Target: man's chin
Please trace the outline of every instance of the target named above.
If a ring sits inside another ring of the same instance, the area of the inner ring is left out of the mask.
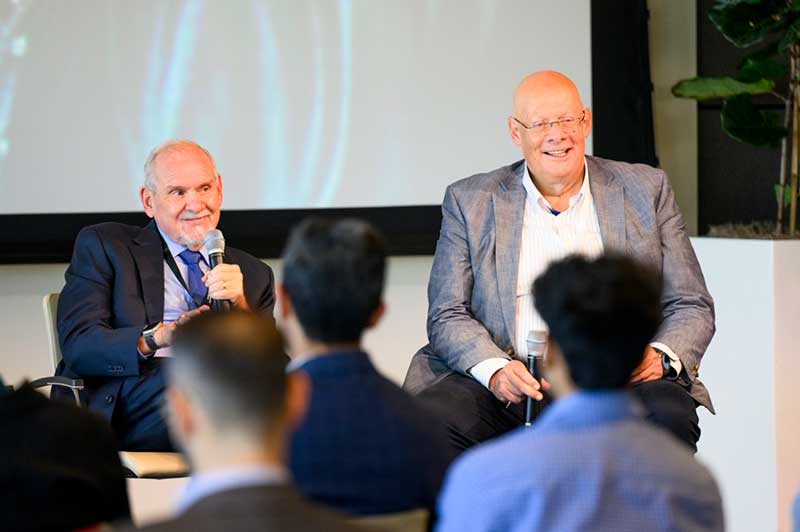
[[[182,235],[180,239],[179,238],[179,243],[185,246],[190,249],[195,250],[201,248],[204,244],[204,238],[205,232],[204,230],[201,234],[186,235]]]

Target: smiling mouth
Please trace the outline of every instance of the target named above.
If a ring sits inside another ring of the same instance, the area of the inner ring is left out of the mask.
[[[201,216],[203,217],[189,218],[182,219],[183,222],[191,224],[194,224],[202,222],[208,219],[208,216]]]
[[[559,158],[565,157],[571,149],[572,148],[567,148],[562,150],[558,150],[544,151],[543,153],[549,156]]]

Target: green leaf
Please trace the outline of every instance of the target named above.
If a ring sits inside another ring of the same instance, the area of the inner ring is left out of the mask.
[[[672,94],[677,97],[699,100],[705,100],[722,98],[724,99],[743,94],[756,94],[771,93],[776,83],[767,79],[763,79],[753,82],[742,82],[729,77],[699,77],[680,81],[672,87]]]
[[[782,78],[788,74],[788,66],[770,58],[758,58],[751,56],[744,59],[739,66],[740,79],[743,81],[752,82],[765,78]]]
[[[769,33],[785,27],[788,23],[787,17],[788,7],[785,1],[779,0],[766,0],[759,2],[722,0],[717,0],[709,11],[709,18],[714,25],[730,42],[739,47],[744,48],[762,41]]]
[[[780,124],[780,118],[778,113],[758,110],[753,106],[750,95],[739,95],[726,100],[723,106],[721,114],[721,124],[724,131],[735,140],[757,146],[764,146],[777,147],[787,132]]]
[[[798,42],[798,38],[800,35],[800,19],[797,19],[791,24],[786,32],[780,41],[778,48],[779,52],[784,52],[793,44]]]
[[[790,206],[791,202],[791,187],[787,184],[784,188],[784,192],[783,205],[786,207]],[[780,184],[774,184],[774,190],[777,203],[780,201]]]
[[[800,11],[800,0],[792,0],[792,11],[796,12]]]

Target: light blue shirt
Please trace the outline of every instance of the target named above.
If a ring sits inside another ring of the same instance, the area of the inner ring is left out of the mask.
[[[163,263],[164,271],[164,288],[165,292],[163,322],[169,322],[174,321],[182,314],[194,308],[194,303],[191,296],[176,277],[165,259]],[[184,280],[188,284],[188,267],[178,255],[188,248],[184,245],[174,242],[159,229],[162,236]],[[211,268],[207,250],[203,247],[199,250],[204,260],[199,262],[200,269],[205,273]]]
[[[723,526],[721,498],[716,484],[708,470],[696,460],[687,447],[665,431],[644,420],[641,405],[624,391],[593,392],[581,391],[556,401],[531,428],[521,428],[464,453],[449,470],[438,506],[438,532],[498,531],[511,532],[631,531],[722,531]]]
[[[221,492],[242,488],[270,485],[281,485],[289,483],[290,475],[284,467],[260,466],[262,467],[249,467],[229,468],[191,477],[178,499],[177,505],[178,513],[183,513],[190,507],[202,499]]]
[[[164,276],[164,310],[162,321],[166,323],[175,321],[183,314],[194,308],[194,302],[191,296],[176,277],[166,260],[163,260]],[[184,280],[188,284],[188,267],[178,255],[188,248],[172,240],[158,228],[160,233],[166,244]],[[211,268],[207,250],[203,247],[199,250],[204,260],[199,262],[200,269],[205,273]],[[162,347],[155,352],[155,357],[167,357],[171,355],[169,347]]]

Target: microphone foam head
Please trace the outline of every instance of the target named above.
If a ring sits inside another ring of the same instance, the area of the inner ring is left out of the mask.
[[[543,355],[546,349],[548,337],[548,333],[544,331],[531,330],[527,337],[527,349],[529,354],[534,354],[535,356],[539,356]]]
[[[204,245],[209,255],[215,254],[217,253],[224,254],[225,246],[225,242],[222,231],[216,229],[211,229],[204,234]]]

